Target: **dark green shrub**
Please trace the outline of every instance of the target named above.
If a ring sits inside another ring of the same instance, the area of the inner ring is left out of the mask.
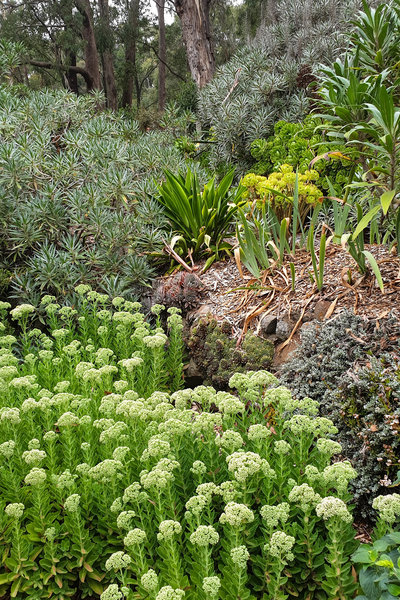
[[[371,516],[371,497],[385,492],[396,481],[400,463],[400,358],[386,354],[379,358],[373,357],[361,368],[356,364],[339,379],[337,389],[326,394],[324,400],[325,411],[334,421],[339,430],[339,438],[343,448],[343,454],[351,460],[354,467],[358,471],[358,476],[354,483],[354,499],[363,517]]]
[[[358,472],[358,476],[353,485],[353,492],[359,514],[364,517],[372,515],[370,503],[373,494],[382,493],[396,475],[400,457],[398,435],[400,384],[400,364],[396,352],[400,323],[391,317],[377,329],[375,321],[368,321],[344,311],[336,319],[310,327],[305,331],[295,356],[282,368],[283,380],[297,397],[310,397],[319,401],[321,413],[332,418],[339,430],[339,439],[343,448],[343,453],[352,463]],[[395,351],[390,354],[382,349]]]

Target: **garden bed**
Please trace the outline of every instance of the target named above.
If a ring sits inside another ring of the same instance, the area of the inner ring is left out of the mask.
[[[310,284],[310,275],[312,267],[310,254],[306,250],[298,252],[293,260],[295,267],[295,290],[292,289],[290,268],[288,261],[281,267],[265,273],[261,281],[257,281],[243,268],[242,276],[233,257],[229,261],[217,263],[199,277],[204,287],[200,313],[210,312],[219,322],[228,321],[231,325],[234,336],[240,338],[249,327],[259,331],[261,318],[268,314],[273,314],[280,318],[286,317],[296,327],[296,332],[301,324],[314,318],[328,318],[346,309],[352,310],[357,314],[372,319],[379,319],[399,310],[400,286],[400,257],[389,253],[385,246],[365,246],[374,256],[378,262],[384,284],[384,293],[380,291],[374,276],[361,276],[357,271],[356,264],[348,253],[339,246],[331,246],[327,248],[323,289],[319,292],[316,287]]]

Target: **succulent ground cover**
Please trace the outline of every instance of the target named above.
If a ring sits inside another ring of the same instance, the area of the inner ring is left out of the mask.
[[[180,598],[288,598],[350,598],[357,587],[351,572],[350,554],[355,548],[348,484],[357,475],[349,462],[331,462],[342,449],[333,438],[337,430],[329,419],[318,416],[318,402],[309,399],[297,400],[267,371],[234,374],[229,381],[232,392],[220,392],[206,386],[183,390],[181,318],[176,309],[170,309],[165,332],[160,325],[161,305],[152,308],[152,325],[141,312],[139,304],[93,292],[85,285],[75,290],[80,300],[77,309],[56,304],[53,297],[45,296],[38,310],[30,304],[20,305],[10,311],[11,321],[17,326],[13,334],[7,313],[10,307],[2,303],[0,440],[1,544],[4,568],[0,578],[1,592],[17,598],[58,598],[100,596],[103,600],[150,597],[162,600]],[[34,319],[44,311],[47,334],[35,327]],[[391,519],[398,509],[394,499],[384,506]]]

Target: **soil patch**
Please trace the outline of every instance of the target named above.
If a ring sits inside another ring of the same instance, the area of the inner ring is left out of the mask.
[[[332,316],[345,309],[352,309],[356,314],[364,315],[369,319],[378,319],[383,318],[393,311],[400,313],[400,257],[389,253],[385,246],[366,246],[378,262],[384,284],[384,292],[380,290],[374,275],[370,272],[363,276],[358,272],[356,263],[341,246],[332,246],[327,249],[323,290],[319,291],[311,279],[312,267],[310,254],[306,251],[300,251],[292,261],[295,268],[295,282],[293,291],[289,261],[279,268],[265,272],[261,280],[256,280],[244,269],[241,275],[234,259],[217,263],[204,273],[198,275],[204,286],[203,303],[218,321],[227,321],[231,324],[234,337],[241,338],[248,328],[260,330],[260,319],[271,313],[279,319],[285,316],[290,322],[294,322],[297,330],[301,324],[315,318],[321,320]],[[294,336],[293,327],[289,335]]]

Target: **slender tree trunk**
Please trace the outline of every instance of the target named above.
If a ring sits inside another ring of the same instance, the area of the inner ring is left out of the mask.
[[[82,36],[85,42],[85,68],[92,80],[92,89],[101,89],[101,80],[98,55],[94,29],[92,8],[90,4],[90,0],[75,0],[75,5],[82,17]]]
[[[65,75],[67,83],[68,89],[77,95],[79,94],[77,73],[71,70],[67,70]],[[67,54],[69,54],[69,65],[72,67],[76,67],[76,53],[71,51]]]
[[[175,0],[175,7],[178,15],[181,21],[183,39],[186,50],[187,58],[191,75],[196,84],[200,89],[210,81],[214,73],[215,67],[215,60],[213,51],[210,27],[210,21],[209,8],[211,0]]]
[[[107,106],[113,110],[117,110],[118,106],[117,92],[114,69],[113,44],[113,33],[110,24],[110,17],[108,0],[99,0],[98,2],[103,36],[101,52],[101,57],[103,69],[103,77],[105,93],[106,93]]]
[[[137,35],[139,23],[139,0],[127,0],[127,6],[126,4],[128,18],[125,29],[125,61],[122,100],[122,106],[131,108],[133,99],[133,91],[135,86],[137,94],[138,87],[137,84],[136,51]],[[140,103],[140,94],[137,98],[138,105]]]
[[[158,107],[160,112],[164,112],[166,101],[166,41],[165,18],[165,0],[156,0],[158,16],[159,36],[159,53],[158,76]]]

